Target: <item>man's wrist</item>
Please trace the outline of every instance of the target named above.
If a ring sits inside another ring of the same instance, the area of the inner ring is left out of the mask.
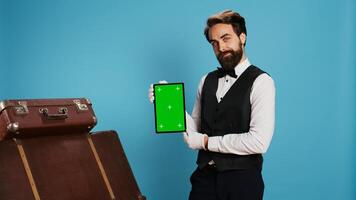
[[[208,143],[209,137],[206,135],[204,135],[204,150],[208,150]]]

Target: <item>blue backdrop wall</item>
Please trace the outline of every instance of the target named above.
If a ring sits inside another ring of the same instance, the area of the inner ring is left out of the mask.
[[[6,56],[5,50],[7,45],[5,45],[5,20],[6,16],[5,7],[5,1],[0,1],[0,67],[1,73],[0,84],[1,82],[0,90],[2,91],[0,97],[3,94],[5,94],[5,85],[3,85],[2,79],[5,79],[2,77],[5,77],[7,73],[6,69],[7,71],[8,66],[5,60]]]
[[[154,134],[154,119],[153,106],[148,102],[147,91],[149,84],[164,79],[170,82],[183,81],[186,87],[187,110],[191,113],[198,83],[202,75],[214,69],[218,64],[210,46],[205,40],[203,34],[204,23],[208,16],[224,9],[234,9],[246,17],[248,32],[247,53],[251,62],[269,72],[276,82],[277,94],[277,114],[275,135],[269,150],[265,156],[264,175],[266,187],[264,198],[268,200],[333,199],[351,200],[356,198],[354,191],[356,184],[356,151],[355,144],[356,140],[355,73],[356,34],[355,19],[356,2],[352,0],[327,1],[317,0],[303,0],[295,2],[277,0],[271,1],[166,1],[162,0],[144,1],[134,1],[106,0],[102,1],[84,0],[73,1],[69,0],[51,1],[0,0],[0,74],[0,99],[27,98],[87,97],[92,100],[99,122],[95,130],[114,129],[118,131],[132,168],[143,193],[151,200],[186,200],[190,189],[189,177],[195,166],[196,152],[189,150],[185,145],[180,134],[158,135]]]

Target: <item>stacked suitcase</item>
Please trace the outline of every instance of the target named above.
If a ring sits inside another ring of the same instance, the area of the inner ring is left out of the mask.
[[[117,134],[115,131],[105,131],[90,133],[91,129],[95,126],[97,121],[89,100],[82,98],[80,99],[48,99],[26,100],[9,100],[0,102],[0,200],[7,200],[110,200],[143,200],[146,198],[140,192]]]

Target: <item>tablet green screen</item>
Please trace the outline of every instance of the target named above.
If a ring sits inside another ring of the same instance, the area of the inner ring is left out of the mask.
[[[184,132],[186,130],[185,113],[184,85],[183,83],[169,83],[167,84],[155,84],[154,87],[155,103],[154,101],[155,107],[155,125],[157,133]]]

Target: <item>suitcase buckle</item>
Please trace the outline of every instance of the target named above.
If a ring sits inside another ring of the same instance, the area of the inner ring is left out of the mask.
[[[14,107],[15,111],[17,115],[21,115],[28,114],[29,112],[27,105],[27,102],[25,101],[20,101],[18,102],[19,106]]]
[[[83,104],[79,101],[81,100],[74,100],[72,101],[76,104],[78,111],[87,111],[88,110],[88,106],[85,104]]]

